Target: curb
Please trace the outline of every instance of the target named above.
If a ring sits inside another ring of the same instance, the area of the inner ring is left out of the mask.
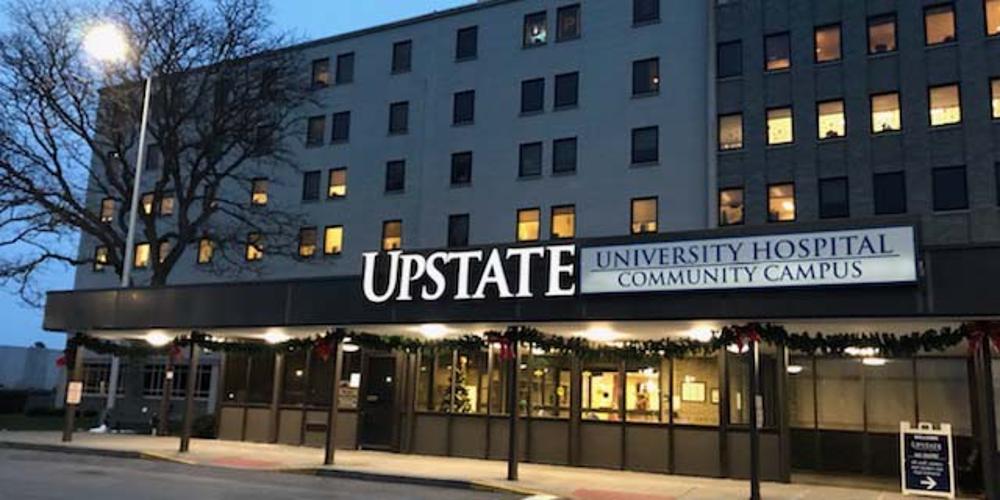
[[[142,459],[144,454],[138,451],[116,450],[60,445],[13,442],[0,442],[0,449],[8,449],[51,452],[69,454],[99,456],[112,458],[135,459]]]

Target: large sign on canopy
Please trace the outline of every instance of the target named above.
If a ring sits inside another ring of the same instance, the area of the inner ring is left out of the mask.
[[[899,283],[915,282],[917,278],[914,228],[910,227],[888,227],[882,228],[682,241],[580,248],[579,278],[581,294],[789,287]]]

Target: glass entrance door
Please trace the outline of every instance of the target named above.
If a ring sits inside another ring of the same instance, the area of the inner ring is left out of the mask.
[[[396,359],[391,356],[372,356],[367,359],[363,388],[363,396],[360,401],[361,411],[361,435],[360,444],[361,448],[378,449],[395,449],[396,405]]]

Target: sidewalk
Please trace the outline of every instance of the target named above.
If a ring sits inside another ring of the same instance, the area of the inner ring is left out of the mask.
[[[75,434],[73,443],[62,444],[59,432],[0,432],[0,447],[46,449],[57,451],[91,453],[175,461],[193,465],[290,472],[402,482],[506,491],[526,496],[545,495],[583,500],[607,500],[738,499],[748,497],[748,483],[741,481],[529,464],[520,464],[520,482],[506,482],[506,462],[411,455],[367,451],[337,450],[335,467],[322,467],[323,450],[311,448],[210,440],[193,440],[189,454],[177,453],[178,439],[171,437],[161,438],[149,436]],[[763,483],[761,492],[766,499],[880,500],[903,499],[902,495],[884,491],[801,484]]]

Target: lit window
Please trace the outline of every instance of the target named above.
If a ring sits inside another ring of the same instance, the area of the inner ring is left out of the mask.
[[[659,91],[660,84],[659,65],[659,58],[645,59],[647,60],[635,61],[633,64],[633,95],[642,95],[656,93]]]
[[[213,259],[215,246],[213,240],[207,237],[204,237],[199,240],[197,263],[203,265],[211,263]]]
[[[252,181],[251,200],[251,204],[255,206],[263,206],[268,204],[268,179],[255,179]]]
[[[743,224],[744,220],[744,197],[742,188],[732,188],[720,190],[719,201],[719,225],[723,226]]]
[[[331,169],[329,173],[328,192],[328,198],[342,198],[346,196],[347,192],[347,169],[345,168]]]
[[[149,216],[153,214],[154,207],[155,203],[155,193],[146,193],[141,196],[140,207],[143,215]]]
[[[830,102],[819,103],[817,112],[818,118],[818,137],[820,140],[843,137],[846,135],[846,125],[843,101],[830,101]]]
[[[631,203],[631,234],[637,234],[656,233],[658,230],[658,202],[657,198],[643,198],[641,199],[633,199]]]
[[[169,216],[173,215],[175,207],[175,197],[171,194],[164,194],[160,200],[159,205],[159,215],[164,216]]]
[[[927,8],[924,13],[925,31],[925,41],[926,45],[934,45],[956,41],[955,40],[956,33],[955,28],[955,14],[953,5],[948,4],[939,6]]]
[[[778,145],[792,143],[794,139],[793,126],[793,117],[791,108],[779,108],[767,110],[767,123],[768,145]]]
[[[873,18],[869,20],[868,31],[869,54],[876,54],[889,52],[893,52],[897,49],[896,32],[896,18],[892,15]]]
[[[836,61],[841,59],[841,30],[840,25],[832,25],[816,28],[814,40],[815,42],[815,62],[820,63]]]
[[[383,223],[382,242],[382,249],[385,251],[397,250],[401,248],[402,244],[402,222],[397,220],[398,221],[387,221]]]
[[[719,151],[737,150],[743,148],[743,127],[741,114],[733,114],[719,117]]]
[[[309,227],[300,229],[299,238],[299,244],[298,253],[300,258],[310,258],[315,255],[317,247],[317,240],[318,236],[317,229],[313,227]]]
[[[262,260],[264,253],[264,239],[260,233],[250,233],[247,238],[246,252],[245,257],[247,261],[258,261]]]
[[[306,145],[308,147],[313,147],[322,146],[324,142],[325,128],[325,116],[319,115],[321,116],[315,116],[308,119]]]
[[[984,6],[987,28],[987,32],[988,36],[993,36],[1000,35],[1000,0],[984,0]]]
[[[575,237],[575,206],[565,206],[553,207],[551,217],[551,235],[552,239],[570,239]]]
[[[530,47],[544,45],[547,41],[547,19],[545,11],[524,16],[524,30],[523,41],[524,47]]]
[[[135,246],[134,261],[134,268],[139,269],[144,269],[148,267],[150,262],[150,258],[151,248],[149,243],[140,243]]]
[[[101,223],[110,223],[114,220],[116,205],[115,200],[110,198],[106,198],[101,201],[100,218]]]
[[[326,228],[325,227],[324,240],[324,255],[337,255],[341,253],[343,248],[343,226],[331,226]]]
[[[957,84],[930,88],[929,92],[930,102],[930,122],[931,126],[940,126],[952,124],[956,124],[961,122],[961,111],[959,86]]]
[[[330,74],[329,70],[330,68],[330,60],[326,58],[314,60],[312,63],[312,73],[311,78],[313,87],[322,87],[328,85]]]
[[[99,246],[95,248],[93,267],[93,271],[98,272],[103,271],[109,262],[109,254],[108,247],[104,246]]]
[[[166,239],[160,241],[158,248],[158,262],[162,264],[166,259],[171,251],[172,245],[170,241]]]
[[[574,39],[580,37],[581,31],[581,12],[580,5],[577,4],[559,8],[557,12],[557,41],[562,41]]]
[[[898,93],[890,93],[888,94],[875,95],[871,97],[871,119],[872,133],[876,134],[901,130],[901,114]]]
[[[790,184],[769,185],[768,192],[769,222],[779,222],[794,221],[796,217],[795,196],[794,184]]]
[[[785,33],[772,35],[765,37],[765,66],[766,70],[771,71],[786,69],[791,67],[789,34]]]
[[[992,117],[996,119],[1000,119],[1000,78],[992,80],[991,84],[992,104]]]
[[[518,210],[517,215],[517,242],[523,242],[539,241],[540,237],[540,210],[536,208],[534,209],[526,209]]]

